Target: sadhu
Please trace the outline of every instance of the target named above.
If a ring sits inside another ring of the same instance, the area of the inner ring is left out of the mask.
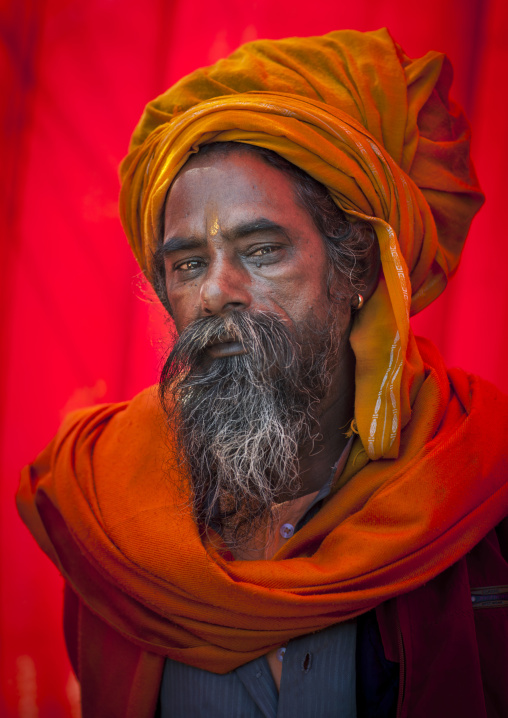
[[[408,319],[438,296],[457,267],[469,225],[483,199],[470,158],[468,124],[448,95],[452,72],[445,56],[432,52],[413,61],[384,30],[369,33],[342,31],[319,37],[253,42],[212,66],[190,74],[146,107],[121,168],[120,216],[135,257],[174,322],[178,337],[162,370],[160,383],[126,403],[98,406],[69,415],[53,442],[24,473],[17,503],[24,521],[66,579],[65,625],[68,649],[80,681],[84,716],[275,716],[284,712],[305,716],[508,716],[506,669],[508,662],[507,469],[508,401],[487,383],[460,370],[447,371],[436,348],[413,335]]]

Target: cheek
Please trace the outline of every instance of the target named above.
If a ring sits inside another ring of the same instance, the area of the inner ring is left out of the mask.
[[[291,280],[286,292],[288,300],[294,311],[298,313],[302,318],[315,315],[317,317],[327,312],[329,304],[327,289],[327,267],[323,261],[317,261],[311,254],[302,264]]]
[[[199,290],[194,283],[191,285],[187,284],[183,287],[175,288],[170,279],[166,279],[166,292],[172,311],[172,316],[178,334],[184,329],[193,321],[199,317]]]
[[[345,334],[349,332],[349,326],[351,318],[351,288],[347,280],[339,281],[328,290],[329,271],[327,262],[318,267],[314,266],[314,273],[305,273],[305,277],[301,276],[293,288],[288,304],[293,317],[296,321],[301,320],[322,325],[329,322],[331,312],[334,317],[333,321],[340,334]]]
[[[308,273],[297,272],[285,277],[279,277],[277,281],[267,283],[263,282],[258,284],[256,294],[256,304],[259,308],[274,311],[282,317],[286,316],[293,323],[298,323],[304,321],[321,320],[328,314],[330,303],[328,299],[326,288],[326,281],[322,281],[319,275],[309,277]]]

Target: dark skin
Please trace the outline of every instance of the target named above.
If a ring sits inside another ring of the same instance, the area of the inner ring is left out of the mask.
[[[248,151],[241,149],[225,156],[193,157],[182,169],[171,187],[165,206],[164,245],[167,293],[177,331],[181,331],[198,318],[226,313],[234,309],[275,313],[291,329],[306,321],[319,326],[325,323],[330,307],[326,283],[328,263],[324,241],[309,214],[295,199],[291,180],[282,172]],[[354,356],[349,341],[352,314],[358,302],[358,294],[347,278],[337,274],[332,290],[339,307],[336,318],[340,339],[338,361],[328,393],[319,408],[319,446],[300,446],[301,496],[316,491],[329,479],[331,469],[348,441],[340,429],[349,427],[354,411]],[[246,351],[240,343],[225,342],[208,348],[209,355],[216,359]],[[375,257],[363,294],[366,300],[375,288]],[[279,501],[285,501],[295,496],[280,496]]]

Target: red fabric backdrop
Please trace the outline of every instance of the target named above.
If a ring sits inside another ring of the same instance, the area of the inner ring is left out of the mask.
[[[473,126],[475,163],[489,200],[473,227],[459,273],[443,297],[414,322],[417,331],[434,339],[451,365],[459,364],[490,379],[508,391],[505,358],[508,309],[506,228],[501,212],[506,208],[504,171],[508,158],[508,96],[506,92],[508,5],[504,0],[427,0],[422,5],[399,0],[315,0],[311,4],[296,0],[223,0],[218,3],[178,0],[3,0],[1,11],[1,153],[3,169],[0,177],[1,239],[0,287],[1,437],[0,534],[2,557],[0,715],[55,718],[79,715],[77,688],[65,656],[61,631],[61,579],[18,520],[13,503],[19,469],[33,457],[52,436],[66,409],[93,402],[125,399],[156,379],[163,325],[158,310],[149,302],[117,219],[117,167],[145,103],[185,73],[225,55],[243,42],[254,38],[320,34],[337,28],[375,29],[385,24],[409,55],[417,56],[430,49],[446,51],[456,68],[454,94],[467,110]]]

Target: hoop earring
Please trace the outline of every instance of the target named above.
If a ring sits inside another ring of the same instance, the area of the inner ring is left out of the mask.
[[[353,298],[351,305],[354,310],[357,311],[361,309],[364,303],[364,298],[362,294],[358,293]],[[356,298],[356,303],[355,301]]]

